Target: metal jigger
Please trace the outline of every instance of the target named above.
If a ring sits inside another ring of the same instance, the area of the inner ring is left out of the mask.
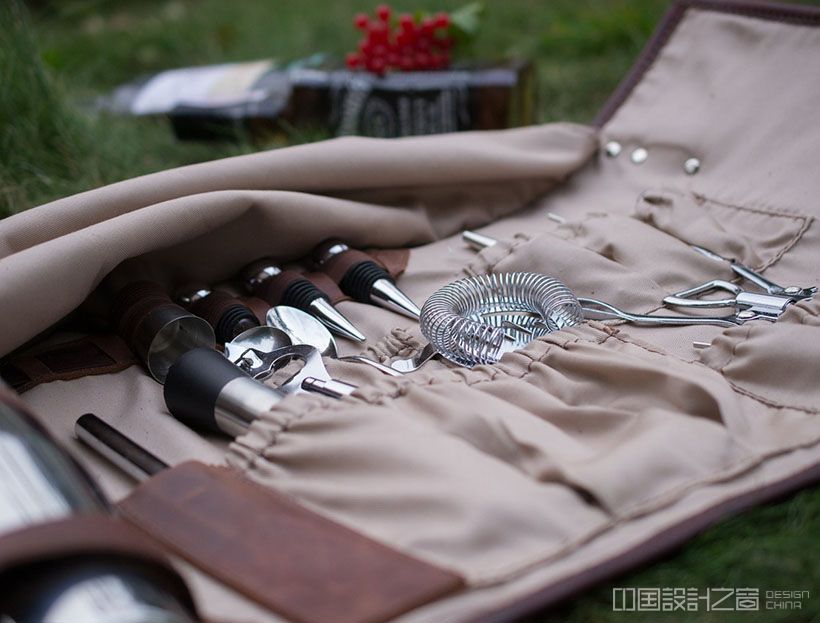
[[[250,265],[243,270],[242,277],[243,285],[254,295],[264,300],[272,306],[283,305],[297,308],[314,316],[332,331],[340,336],[357,341],[365,341],[365,337],[351,322],[332,306],[328,296],[303,275],[294,271],[283,270],[267,257]]]
[[[343,292],[360,302],[374,304],[417,320],[420,315],[420,309],[411,299],[398,288],[389,273],[364,252],[352,249],[344,242],[337,240],[330,240],[318,246],[314,252],[313,259],[316,265],[338,283]]]
[[[162,384],[170,367],[185,352],[198,347],[215,348],[215,333],[207,321],[192,314],[173,302],[163,288],[159,284],[149,281],[136,281],[127,285],[118,292],[111,306],[111,324],[140,359],[154,378]]]

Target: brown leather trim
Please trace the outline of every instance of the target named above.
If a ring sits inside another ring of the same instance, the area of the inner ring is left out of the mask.
[[[38,565],[50,566],[88,557],[119,558],[149,566],[161,578],[163,587],[175,594],[191,611],[195,612],[193,601],[184,582],[171,566],[160,549],[132,526],[107,515],[91,514],[68,517],[64,519],[32,525],[0,536],[0,586],[4,575],[8,579],[23,569]]]
[[[410,250],[405,248],[400,248],[396,249],[368,249],[366,251],[375,261],[386,269],[392,278],[396,279],[406,270],[409,260],[410,254]]]
[[[272,306],[260,298],[253,296],[244,297],[243,296],[236,299],[240,302],[248,307],[254,314],[259,321],[261,325],[265,326],[267,312],[270,308]]]
[[[676,29],[688,9],[693,9],[720,12],[805,26],[820,26],[820,8],[767,2],[757,2],[746,0],[677,0],[661,20],[652,36],[639,55],[632,67],[599,112],[593,122],[594,126],[601,127],[607,123],[626,100],[651,66]]]
[[[286,291],[290,285],[296,281],[301,281],[304,277],[301,273],[291,270],[284,270],[279,274],[268,279],[262,283],[255,293],[260,298],[267,302],[272,306],[279,305]]]
[[[212,327],[216,328],[225,313],[233,307],[239,304],[245,304],[236,297],[229,293],[219,290],[215,290],[208,295],[198,299],[188,306],[188,311],[209,323]]]
[[[343,293],[336,283],[327,275],[321,272],[312,272],[305,275],[316,287],[329,297],[330,302],[334,305],[342,301],[352,300],[351,297]]]
[[[322,271],[332,279],[337,284],[342,281],[350,268],[362,262],[374,260],[371,256],[357,249],[349,249],[330,258],[322,267]]]
[[[112,334],[101,334],[88,336],[68,342],[39,347],[20,353],[4,362],[0,368],[0,375],[18,392],[22,393],[40,384],[58,380],[70,380],[93,375],[108,374],[118,372],[137,363],[136,358],[121,338]]]
[[[820,483],[820,462],[809,468],[771,484],[736,496],[683,521],[648,539],[641,544],[620,555],[558,582],[548,585],[542,589],[474,619],[474,623],[504,623],[513,622],[553,606],[594,586],[657,560],[685,543],[709,527],[728,517],[762,504],[775,501],[799,490]]]
[[[124,516],[185,559],[251,599],[297,623],[380,623],[464,588],[461,577],[369,539],[306,508],[275,491],[249,481],[233,470],[189,462],[164,470],[140,485],[119,506]]]

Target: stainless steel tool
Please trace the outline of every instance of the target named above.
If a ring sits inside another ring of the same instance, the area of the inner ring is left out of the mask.
[[[288,393],[299,393],[303,391],[319,391],[322,384],[326,385],[332,380],[327,372],[321,359],[323,353],[319,348],[327,349],[332,347],[335,354],[335,342],[327,330],[316,319],[294,308],[283,307],[279,310],[289,310],[288,317],[294,316],[303,324],[311,327],[316,335],[312,335],[313,343],[301,343],[304,332],[297,330],[299,325],[291,318],[291,323],[282,325],[291,332],[295,331],[294,336],[279,327],[267,326],[254,328],[245,332],[226,345],[224,353],[229,360],[254,378],[262,380],[268,377],[276,370],[294,359],[304,360],[304,365],[298,374],[279,387]],[[350,394],[356,387],[338,380],[329,386],[339,389],[347,388],[338,396]],[[303,382],[311,378],[321,382]],[[368,362],[380,366],[378,362]],[[328,394],[327,390],[318,392]]]
[[[246,267],[242,273],[243,283],[248,291],[274,306],[283,305],[297,308],[314,316],[337,335],[356,341],[365,341],[365,336],[342,314],[330,303],[329,297],[305,276],[294,271],[283,270],[269,258],[264,258]]]
[[[397,287],[392,277],[367,254],[351,248],[344,242],[337,240],[328,240],[317,247],[312,257],[317,267],[335,278],[343,292],[360,302],[374,304],[414,319],[419,319],[420,310],[416,304]]]
[[[520,347],[541,335],[580,323],[583,319],[581,307],[573,293],[562,283],[544,275],[520,272],[483,275],[459,280],[446,285],[433,294],[423,306],[420,323],[422,332],[436,350],[445,358],[459,365],[471,367],[477,364],[494,363],[505,353]]]
[[[322,356],[328,356],[334,359],[365,364],[375,368],[385,374],[392,376],[400,376],[400,372],[362,355],[353,355],[339,357],[335,340],[325,326],[312,316],[298,309],[286,306],[276,306],[269,310],[266,317],[267,325],[279,329],[285,333],[294,344],[306,344],[315,347]],[[311,382],[310,387],[315,386]]]
[[[182,354],[193,348],[202,347],[214,348],[216,341],[214,331],[208,322],[173,303],[167,293],[159,284],[149,281],[137,281],[128,284],[119,290],[112,301],[110,312],[111,325],[137,355],[154,378],[162,384],[169,368]]]
[[[290,395],[305,391],[304,383],[313,391],[325,389],[337,398],[351,393],[356,387],[331,379],[328,375],[315,348],[304,345],[292,345],[270,352],[265,352],[250,348],[241,353],[243,361],[238,366],[215,350],[199,348],[186,353],[170,368],[164,388],[164,398],[170,414],[193,428],[223,433],[233,436],[243,434],[253,421],[273,408]],[[273,388],[257,380],[271,374],[281,363],[290,361],[295,358],[304,360],[304,364],[295,376],[279,387]]]
[[[578,297],[578,301],[583,305],[582,310],[586,319],[618,319],[637,324],[663,326],[688,325],[703,325],[734,326],[742,324],[753,317],[744,315],[745,312],[723,316],[692,316],[684,315],[676,316],[637,314],[622,310],[604,301],[583,297]]]
[[[731,270],[741,277],[757,285],[763,289],[769,294],[789,297],[796,302],[800,300],[812,298],[818,292],[818,287],[782,286],[767,279],[757,272],[734,259],[726,258],[703,247],[696,245],[689,245],[695,250],[707,257],[716,261],[729,263]]]
[[[730,308],[736,311],[731,317],[742,321],[758,319],[776,321],[789,306],[795,302],[811,298],[817,293],[817,287],[782,286],[769,280],[750,268],[732,259],[728,259],[698,245],[691,245],[694,250],[711,259],[728,264],[735,274],[761,287],[766,293],[747,291],[737,284],[720,279],[715,279],[666,297],[663,301],[665,305],[686,308]],[[701,296],[717,291],[729,292],[732,296],[725,298],[701,298]]]
[[[142,447],[93,414],[87,413],[78,418],[75,424],[75,437],[107,460],[138,481],[142,481],[167,468],[168,464],[164,462]]]
[[[439,354],[434,346],[428,342],[423,349],[410,358],[404,358],[394,359],[388,364],[392,369],[400,373],[404,374],[416,371],[429,361],[434,358]]]
[[[260,327],[239,336],[226,349],[226,355],[231,362],[254,379],[263,380],[294,359],[302,360],[303,364],[297,374],[278,387],[279,391],[287,395],[309,391],[318,384],[311,382],[304,386],[303,382],[307,379],[317,379],[326,383],[332,380],[324,367],[319,351],[313,346],[306,344],[292,344],[288,337],[288,345],[275,344],[274,340],[265,339],[267,334],[274,332],[279,335],[285,333],[273,327]],[[356,386],[337,381],[340,385],[348,388],[345,394],[352,393]]]

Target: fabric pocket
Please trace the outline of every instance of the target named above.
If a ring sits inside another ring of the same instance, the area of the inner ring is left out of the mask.
[[[591,213],[580,219],[564,223],[555,230],[555,235],[595,253],[652,282],[661,296],[653,300],[650,308],[660,307],[664,295],[678,291],[717,277],[721,267],[712,260],[701,255],[684,242],[636,218],[605,213]],[[620,289],[620,281],[609,281],[608,286],[609,291]]]
[[[489,391],[502,392],[506,400],[525,409],[554,427],[560,440],[541,448],[544,458],[561,466],[572,482],[589,491],[608,510],[621,518],[643,513],[670,502],[698,483],[731,477],[753,465],[756,459],[736,434],[747,427],[737,395],[722,378],[711,370],[671,357],[651,347],[629,339],[611,328],[602,340],[577,339],[591,328],[587,327],[549,334],[528,348],[508,355],[499,365],[526,366],[528,373],[523,379],[529,388],[495,382]],[[538,443],[530,437],[529,445]]]
[[[698,194],[669,190],[645,192],[640,198],[635,208],[635,218],[686,243],[702,246],[724,257],[735,259],[757,270],[763,270],[774,263],[798,242],[811,223],[813,217],[778,210],[737,206],[715,201]]]
[[[335,520],[402,551],[460,573],[473,586],[495,582],[582,542],[610,524],[608,515],[573,490],[558,482],[539,482],[499,458],[499,453],[488,453],[456,434],[448,434],[446,422],[431,423],[430,418],[457,417],[489,440],[494,435],[480,432],[487,424],[470,412],[482,395],[452,378],[444,384],[454,392],[447,398],[449,410],[429,409],[437,394],[424,386],[437,382],[420,372],[411,378],[378,380],[352,397],[337,401],[307,395],[288,401],[259,420],[233,444],[227,460],[253,480],[295,498]],[[467,372],[472,381],[486,380],[486,374]],[[464,392],[472,393],[472,399],[465,400]]]
[[[324,518],[283,496],[250,483],[231,470],[211,467],[197,462],[186,462],[160,472],[136,488],[117,508],[124,516],[174,552],[253,600],[291,620],[307,623],[385,621],[402,612],[458,590],[462,587],[461,579],[450,573],[386,548]],[[310,579],[306,582],[294,582],[293,578]],[[338,563],[327,565],[330,556]]]
[[[698,484],[732,477],[754,464],[757,458],[731,435],[734,428],[742,425],[736,395],[717,372],[653,352],[618,338],[616,330],[587,324],[537,340],[492,366],[422,372],[401,378],[378,378],[337,403],[309,395],[285,403],[260,420],[232,446],[229,462],[257,481],[287,493],[377,540],[464,575],[473,586],[497,582],[553,557],[564,555],[617,521],[667,505]]]
[[[480,252],[475,260],[464,269],[467,275],[524,271],[541,273],[562,281],[578,296],[601,298],[618,306],[630,309],[647,309],[657,307],[665,295],[665,290],[654,281],[611,258],[574,243],[555,233],[545,233],[533,237],[518,235],[512,242],[501,242]]]
[[[788,308],[776,323],[750,323],[724,331],[709,347],[700,352],[701,361],[721,374],[742,392],[771,406],[794,409],[817,415],[820,411],[820,381],[820,303],[816,301],[803,301]]]

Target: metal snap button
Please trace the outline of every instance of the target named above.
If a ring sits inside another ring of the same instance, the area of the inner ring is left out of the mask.
[[[607,156],[612,158],[616,157],[620,154],[622,150],[622,146],[619,142],[615,141],[608,141],[605,146],[605,152]]]
[[[647,160],[648,156],[648,152],[645,148],[639,147],[632,151],[630,157],[631,161],[635,164],[641,164]]]
[[[693,157],[686,160],[683,166],[685,173],[689,175],[693,175],[697,173],[700,169],[701,163],[699,159]]]

